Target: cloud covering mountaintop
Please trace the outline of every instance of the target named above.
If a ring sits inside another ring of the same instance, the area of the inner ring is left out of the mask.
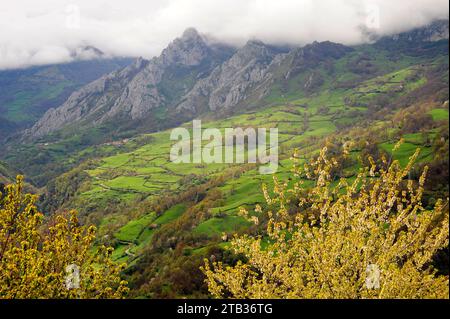
[[[346,44],[355,44],[367,41],[365,30],[382,35],[394,34],[425,25],[436,19],[448,19],[449,9],[447,0],[281,0],[134,0],[16,0],[2,2],[0,12],[0,69],[16,68],[43,64],[67,62],[76,59],[88,59],[98,55],[99,50],[108,56],[142,56],[148,58],[159,54],[164,47],[188,27],[194,27],[211,38],[240,46],[249,39],[260,39],[266,43],[300,45],[315,41],[329,40]]]

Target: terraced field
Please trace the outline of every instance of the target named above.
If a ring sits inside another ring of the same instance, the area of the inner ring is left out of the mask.
[[[150,241],[155,230],[161,226],[175,220],[182,215],[186,208],[184,204],[179,204],[172,207],[159,217],[153,212],[147,214],[135,220],[128,222],[125,226],[121,227],[115,235],[116,238],[119,242],[113,254],[113,258],[118,261],[129,261],[129,259],[134,260],[140,250],[144,248]]]

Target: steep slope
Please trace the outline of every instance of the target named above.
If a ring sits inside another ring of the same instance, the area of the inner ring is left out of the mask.
[[[59,106],[67,99],[70,94],[84,85],[101,77],[102,75],[123,67],[129,64],[133,60],[126,58],[119,58],[109,59],[100,57],[87,61],[80,61],[63,64],[34,67],[26,69],[6,70],[0,71],[0,140],[13,134],[19,130],[33,125],[49,108]]]
[[[231,49],[227,47],[207,44],[195,30],[189,28],[182,37],[173,42],[162,52],[161,56],[148,61],[139,58],[130,68],[107,75],[76,92],[59,108],[50,110],[44,116],[26,135],[36,138],[75,124],[89,127],[114,121],[119,128],[118,123],[135,123],[135,126],[146,125],[152,122],[145,120],[161,110],[168,117],[186,120],[203,113],[212,112],[222,114],[254,106],[261,105],[261,101],[269,94],[273,86],[329,60],[337,59],[353,50],[345,46],[328,42],[316,43],[300,48],[289,50],[283,47],[270,46],[258,41],[250,41],[230,57]],[[317,74],[309,74],[309,78],[305,80],[305,90],[310,90],[317,81]]]
[[[197,80],[208,75],[214,67],[228,58],[232,51],[229,47],[210,44],[194,29],[187,29],[181,37],[175,40],[163,51],[161,55],[148,61],[140,58],[136,60],[134,64],[127,68],[107,75],[89,84],[71,95],[65,103],[56,109],[49,110],[37,124],[25,134],[34,138],[42,136],[69,125],[82,125],[91,127],[97,124],[120,120],[139,120],[145,118],[151,110],[160,107],[169,107],[181,96],[190,90]]]
[[[126,87],[131,79],[147,65],[149,62],[138,58],[134,63],[127,67],[109,74],[105,75],[75,92],[71,94],[67,101],[60,107],[48,110],[44,115],[26,134],[35,137],[41,136],[58,129],[68,124],[83,120],[98,120],[105,112],[105,108],[108,108],[115,100],[119,98],[121,93]]]
[[[197,113],[202,110],[208,110],[215,111],[222,108],[226,109],[234,107],[240,102],[246,99],[249,91],[254,90],[262,83],[270,78],[271,74],[267,72],[276,55],[280,53],[276,48],[268,46],[259,41],[249,41],[245,46],[241,48],[226,62],[214,69],[210,76],[197,82],[192,91],[188,93],[177,107],[178,111],[188,110],[194,113]]]
[[[199,110],[206,110],[224,113],[231,111],[248,108],[255,106],[261,106],[263,99],[267,96],[274,85],[287,81],[301,73],[315,68],[321,63],[340,58],[353,50],[348,47],[330,42],[314,43],[301,48],[296,48],[284,53],[278,48],[268,46],[258,41],[250,41],[243,47],[229,60],[215,69],[209,77],[198,82],[194,88],[178,106],[178,110],[187,110],[198,113]],[[305,80],[304,87],[297,89],[311,90],[320,79],[318,74],[311,72]]]

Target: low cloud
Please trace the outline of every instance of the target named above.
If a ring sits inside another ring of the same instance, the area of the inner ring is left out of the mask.
[[[425,25],[436,19],[448,19],[449,9],[447,0],[301,0],[140,0],[15,0],[2,3],[0,11],[0,69],[22,67],[33,65],[67,62],[77,58],[91,58],[96,55],[89,48],[93,47],[110,56],[143,56],[148,58],[159,54],[164,47],[188,27],[193,27],[214,38],[231,44],[240,45],[251,39],[259,39],[267,43],[301,45],[314,41],[328,40],[348,44],[357,44],[365,41],[362,29],[374,31],[381,35],[393,34]]]

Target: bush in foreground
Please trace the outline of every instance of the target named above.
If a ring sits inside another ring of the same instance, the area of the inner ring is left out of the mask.
[[[214,297],[249,298],[449,298],[449,275],[438,275],[432,264],[433,256],[441,249],[448,247],[449,225],[448,203],[441,200],[437,201],[433,210],[424,210],[421,201],[427,168],[423,173],[419,181],[408,180],[408,174],[417,156],[418,150],[404,169],[395,160],[390,166],[385,159],[383,168],[377,168],[372,160],[372,167],[361,170],[355,179],[335,181],[331,173],[337,163],[335,159],[328,159],[324,148],[317,159],[301,169],[294,167],[294,175],[316,180],[313,189],[304,188],[300,179],[290,187],[276,181],[272,196],[264,189],[268,209],[267,240],[270,244],[261,246],[262,238],[254,238],[247,236],[236,237],[231,244],[236,253],[243,254],[248,261],[238,263],[233,267],[206,260],[203,269],[210,292]],[[257,206],[256,215],[262,213],[261,207]],[[257,223],[258,219],[252,214],[251,218]]]
[[[95,238],[95,227],[80,226],[78,221],[76,212],[56,216],[44,225],[44,215],[37,210],[35,203],[37,199],[35,195],[23,194],[23,179],[19,175],[16,184],[7,185],[4,194],[0,194],[0,298],[121,298],[128,292],[127,283],[120,278],[120,273],[124,266],[114,264],[110,258],[112,248],[102,247],[94,251],[92,245]]]

